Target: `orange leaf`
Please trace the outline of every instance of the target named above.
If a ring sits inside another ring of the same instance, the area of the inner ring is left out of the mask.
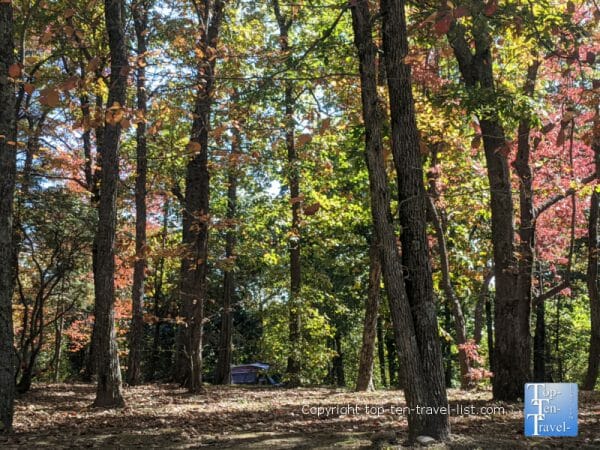
[[[449,14],[444,14],[439,20],[435,22],[434,26],[434,30],[437,35],[441,36],[447,33],[450,29],[453,21],[453,17]]]
[[[60,99],[59,94],[57,90],[52,88],[46,88],[41,92],[40,103],[47,106],[51,107],[55,107],[60,103]]]
[[[8,73],[11,78],[18,78],[20,77],[22,73],[22,69],[20,64],[19,63],[15,63],[11,65],[10,65],[8,69]]]
[[[307,144],[312,140],[312,136],[310,134],[306,134],[306,133],[300,135],[297,140],[297,145],[299,146],[303,146]]]
[[[310,205],[304,208],[304,214],[307,216],[311,216],[317,213],[321,206],[320,203],[316,202],[316,203]]]
[[[201,151],[201,147],[200,143],[192,141],[187,145],[187,149],[189,153],[194,154],[198,153]]]

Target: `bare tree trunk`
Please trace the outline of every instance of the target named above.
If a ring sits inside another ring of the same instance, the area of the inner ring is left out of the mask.
[[[488,357],[489,361],[490,371],[494,372],[495,363],[494,354],[494,318],[493,305],[491,299],[487,296],[485,303],[486,327],[486,331],[488,351]]]
[[[129,341],[129,354],[127,380],[130,385],[136,385],[140,383],[142,378],[142,358],[144,329],[143,312],[144,300],[145,272],[147,263],[146,248],[146,194],[147,172],[147,154],[146,127],[145,120],[140,120],[137,125],[136,134],[137,145],[136,150],[136,177],[135,188],[136,220],[135,257],[132,292],[132,317]],[[145,118],[147,110],[147,96],[145,84],[145,61],[147,49],[147,36],[149,2],[144,0],[133,2],[132,7],[137,45],[136,49],[138,61],[136,70],[137,86],[137,109]]]
[[[187,367],[181,367],[179,377],[191,393],[198,393],[202,391],[202,359],[204,320],[204,310],[207,292],[208,245],[210,212],[209,208],[210,178],[208,167],[208,136],[210,125],[210,116],[213,100],[216,58],[210,57],[216,50],[225,2],[221,0],[210,1],[205,0],[197,11],[202,38],[198,44],[203,55],[198,61],[197,74],[197,89],[189,149],[193,155],[187,166],[183,221],[183,243],[188,253],[182,258],[181,273],[181,296],[183,300],[186,325],[184,344],[184,358],[179,360],[187,362]]]
[[[438,340],[427,344],[437,346],[437,356],[434,349],[432,354],[425,348],[420,352],[411,309],[404,285],[402,261],[397,246],[389,203],[390,199],[383,155],[383,148],[381,132],[382,114],[377,92],[376,59],[377,49],[373,41],[371,16],[368,1],[360,0],[351,5],[355,45],[358,53],[360,71],[363,118],[366,133],[365,140],[365,150],[369,174],[371,209],[376,238],[382,243],[382,271],[388,297],[400,361],[405,395],[409,407],[420,405],[435,406],[438,402],[438,394],[445,395]],[[449,432],[447,416],[408,415],[409,435],[411,439],[423,434],[439,439],[445,439]],[[439,373],[432,373],[425,370],[433,362],[432,358],[440,360],[432,365],[438,365]],[[433,392],[431,388],[432,380],[440,381],[440,392]]]
[[[377,331],[377,318],[379,309],[381,277],[381,251],[378,242],[373,238],[369,250],[370,263],[368,295],[365,310],[365,316],[363,330],[362,346],[360,356],[357,380],[356,391],[361,391],[374,390],[373,379],[374,354],[375,350],[375,342]]]
[[[474,340],[477,345],[481,343],[484,320],[483,316],[484,314],[484,309],[487,298],[489,294],[489,285],[493,277],[493,270],[490,270],[484,277],[483,282],[478,294],[477,302],[475,307],[474,318]]]
[[[164,201],[163,210],[163,221],[161,233],[161,254],[156,264],[156,271],[154,283],[154,314],[158,319],[155,324],[154,329],[154,334],[152,347],[151,366],[149,371],[151,379],[156,380],[160,360],[159,347],[160,340],[161,316],[160,302],[164,297],[162,292],[165,260],[163,251],[164,252],[166,248],[168,228],[169,204],[168,196]]]
[[[406,292],[410,306],[424,377],[424,386],[428,395],[427,402],[431,407],[441,407],[447,404],[447,400],[433,289],[432,273],[429,258],[426,215],[427,199],[423,178],[423,169],[412,89],[411,72],[410,66],[403,61],[409,50],[404,0],[381,0],[381,10],[383,17],[383,44],[390,102],[392,133],[392,150],[397,174],[402,250],[402,263],[408,275],[405,279]],[[424,427],[436,437],[445,438],[449,435],[449,423],[447,415],[435,414],[423,417]]]
[[[518,264],[514,249],[514,209],[510,178],[510,170],[506,154],[506,138],[501,122],[495,113],[491,112],[479,117],[487,166],[490,189],[492,224],[492,239],[494,259],[496,295],[495,310],[495,334],[493,391],[495,399],[513,401],[523,396],[523,386],[530,378],[531,349],[530,316],[531,303],[522,297],[514,286],[518,286]],[[466,31],[461,23],[454,23],[448,35],[449,41],[454,50],[462,76],[467,87],[472,88],[478,87],[494,92],[495,86],[493,74],[492,43],[486,17],[482,13],[484,1],[474,3],[473,10],[473,22],[471,31],[475,42],[476,54],[474,55],[465,36]]]
[[[60,316],[55,319],[55,329],[54,352],[53,362],[52,366],[54,371],[53,379],[56,384],[60,379],[60,363],[62,356],[62,340],[64,325],[64,311],[62,303],[57,307],[57,316]]]
[[[98,223],[95,239],[97,269],[94,277],[95,295],[95,327],[97,342],[97,362],[98,382],[94,407],[123,407],[124,403],[121,391],[122,385],[114,319],[115,283],[115,248],[117,205],[117,193],[119,178],[119,148],[121,129],[119,117],[122,113],[126,99],[128,64],[125,34],[124,4],[122,0],[105,0],[105,17],[110,49],[111,67],[108,106],[106,117],[104,141],[101,150],[101,180]]]
[[[377,317],[377,345],[379,366],[381,379],[381,382],[384,387],[388,387],[387,379],[386,375],[385,356],[384,338],[383,327],[381,316]]]
[[[235,257],[236,235],[237,232],[234,223],[236,217],[237,201],[237,187],[239,172],[237,167],[240,150],[239,133],[235,133],[231,147],[231,151],[228,172],[227,217],[229,224],[229,228],[226,234],[226,242],[225,255],[227,259],[227,267],[224,272],[223,291],[223,310],[221,318],[221,332],[219,337],[218,358],[215,373],[215,384],[230,384],[231,380],[231,375],[233,324],[233,313],[232,309],[235,291],[235,275],[231,264]]]
[[[534,342],[533,363],[534,361],[533,377],[534,377],[532,381],[537,382],[546,382],[546,334],[545,311],[545,302],[539,302],[536,307],[536,321],[534,338]]]
[[[591,328],[588,367],[583,387],[586,390],[593,390],[597,382],[600,366],[600,296],[598,282],[598,266],[600,247],[598,239],[598,228],[600,221],[600,195],[598,191],[600,184],[600,110],[597,104],[594,122],[594,131],[592,147],[595,155],[595,164],[597,180],[595,188],[591,196],[590,210],[588,228],[588,255],[587,284],[590,302],[590,314]]]
[[[290,385],[298,386],[301,382],[300,378],[301,364],[300,358],[301,322],[301,260],[300,217],[301,208],[299,163],[295,139],[295,103],[293,81],[285,79],[284,85],[285,135],[288,163],[287,171],[292,215],[289,244],[290,264],[289,330],[290,347],[286,371]],[[285,16],[280,7],[279,0],[272,0],[272,5],[279,29],[279,40],[281,53],[286,56],[286,65],[289,67],[289,32],[294,18]]]
[[[16,146],[10,143],[16,141],[15,102],[15,85],[9,76],[9,67],[15,63],[13,33],[13,11],[11,3],[2,2],[0,6],[0,106],[0,155],[0,217],[0,378],[0,434],[9,432],[12,427],[15,390],[15,359],[13,337],[12,300],[16,270],[13,257],[13,199],[15,187],[16,165]]]

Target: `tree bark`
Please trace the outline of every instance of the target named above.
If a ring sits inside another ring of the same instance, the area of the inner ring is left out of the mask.
[[[147,36],[149,2],[144,0],[133,2],[132,9],[137,45],[136,49],[138,61],[136,70],[137,92],[137,108],[143,119],[138,122],[136,130],[136,170],[135,193],[136,215],[135,258],[132,291],[132,317],[129,341],[129,354],[127,380],[130,385],[138,385],[142,379],[142,359],[144,328],[143,314],[144,302],[145,273],[147,264],[146,249],[146,215],[147,149],[145,116],[147,112],[147,96],[145,82],[145,61],[147,49]]]
[[[128,64],[125,36],[125,8],[122,0],[105,0],[105,18],[110,50],[111,70],[108,104],[106,115],[103,145],[101,149],[101,176],[100,199],[98,207],[98,223],[95,240],[97,270],[94,275],[95,297],[95,329],[97,341],[97,369],[98,379],[96,397],[93,406],[110,408],[125,406],[121,391],[122,385],[114,319],[115,288],[114,284],[115,272],[115,245],[117,206],[116,202],[119,177],[119,149],[121,126],[118,117],[123,110],[126,99]]]
[[[179,360],[187,364],[179,369],[178,379],[193,393],[202,392],[202,358],[204,323],[204,310],[207,292],[208,245],[210,212],[209,207],[210,174],[208,168],[208,137],[214,88],[216,58],[210,56],[216,51],[225,2],[221,0],[205,0],[200,2],[197,11],[202,38],[198,44],[203,55],[198,61],[197,74],[197,91],[195,102],[189,149],[193,154],[187,166],[183,221],[183,244],[188,253],[182,258],[181,269],[181,292],[186,320],[186,326],[183,350],[185,356]]]
[[[597,382],[600,366],[600,295],[598,281],[598,266],[600,247],[598,239],[598,228],[600,221],[600,195],[599,191],[600,187],[600,108],[596,104],[596,113],[593,125],[594,127],[592,148],[594,149],[596,173],[596,185],[591,197],[590,209],[588,227],[588,253],[587,282],[590,304],[590,319],[591,323],[590,342],[587,372],[583,386],[584,390],[593,390]]]
[[[394,336],[393,323],[392,325],[392,329],[386,331],[385,338],[385,345],[387,354],[389,385],[390,388],[402,389],[402,384],[400,370],[398,363],[398,351]]]
[[[488,355],[490,371],[494,373],[494,366],[495,368],[494,359],[494,320],[493,305],[491,300],[488,296],[485,301],[486,328],[487,343],[488,349]]]
[[[234,224],[237,207],[237,187],[239,172],[237,167],[240,150],[239,133],[235,133],[231,146],[231,151],[228,170],[227,219],[229,228],[226,234],[225,256],[227,260],[227,265],[224,272],[223,289],[223,309],[221,319],[221,332],[219,338],[218,356],[215,377],[215,384],[231,384],[232,345],[233,331],[233,306],[235,291],[235,274],[233,268],[230,264],[235,257],[236,235],[236,228]]]
[[[300,183],[299,162],[295,139],[295,109],[294,88],[292,80],[286,79],[284,83],[285,135],[288,168],[287,168],[292,218],[289,243],[290,265],[289,331],[290,347],[286,371],[290,385],[296,386],[301,383],[300,377],[301,365],[300,357],[301,325],[301,260],[300,215],[302,203],[300,197]],[[290,49],[289,42],[289,31],[294,19],[285,17],[282,11],[278,0],[272,0],[273,9],[279,29],[280,50],[286,59],[285,65],[290,69],[289,56]]]
[[[369,276],[369,283],[364,322],[362,342],[357,379],[356,391],[363,391],[374,390],[373,379],[374,353],[375,351],[375,342],[377,331],[377,319],[379,310],[381,277],[381,252],[379,243],[373,238],[369,250],[370,265]]]
[[[456,341],[458,348],[458,356],[460,372],[461,389],[471,389],[473,385],[470,375],[470,362],[464,347],[467,343],[467,336],[464,316],[461,303],[456,294],[450,278],[450,269],[444,228],[432,198],[429,198],[428,201],[438,246],[442,276],[442,286],[446,300],[449,305],[453,318]]]
[[[514,250],[514,208],[511,189],[510,171],[505,149],[507,144],[503,127],[496,113],[491,112],[479,117],[488,172],[492,221],[492,239],[494,259],[496,295],[495,308],[495,329],[493,395],[496,400],[514,401],[523,396],[523,387],[530,377],[531,349],[530,316],[531,302],[522,297],[515,287],[519,285],[517,260]],[[448,37],[457,59],[464,82],[469,89],[480,89],[493,94],[495,90],[490,34],[487,19],[483,13],[484,1],[474,2],[472,10],[473,18],[472,33],[475,44],[474,55],[465,36],[465,28],[457,22],[452,25]],[[493,104],[488,109],[493,110]]]
[[[429,258],[426,215],[427,199],[423,176],[423,168],[412,88],[410,65],[404,63],[404,58],[409,54],[408,37],[404,0],[381,0],[381,10],[383,17],[383,45],[390,103],[392,134],[392,152],[397,175],[400,222],[402,227],[401,237],[402,249],[402,264],[406,269],[405,284],[424,375],[424,385],[428,395],[428,405],[435,407],[441,407],[447,404],[443,367],[433,289],[432,273]],[[444,438],[449,435],[449,422],[447,416],[439,414],[424,416],[425,427],[437,437]]]
[[[379,366],[381,379],[381,382],[384,387],[388,387],[387,379],[386,375],[385,356],[384,338],[383,327],[383,321],[380,315],[377,319],[377,345]]]
[[[2,176],[0,180],[0,434],[8,432],[12,429],[15,389],[15,360],[13,340],[12,300],[16,270],[13,254],[13,199],[15,187],[16,165],[16,146],[11,144],[16,141],[15,84],[9,77],[9,67],[15,63],[13,33],[13,11],[11,3],[0,3],[0,106],[0,155],[0,172]]]
[[[484,320],[483,316],[484,314],[484,307],[488,297],[489,293],[489,285],[493,277],[493,270],[490,270],[484,277],[483,282],[478,294],[477,302],[475,307],[474,318],[474,340],[477,345],[481,344],[483,326]]]
[[[533,382],[543,382],[547,381],[546,376],[546,334],[545,311],[545,302],[539,302],[536,307],[536,321],[534,339],[533,361],[534,365],[533,374]]]
[[[435,406],[438,402],[438,394],[445,396],[438,340],[427,344],[437,346],[437,355],[434,349],[432,354],[426,349],[420,352],[411,309],[404,285],[402,261],[396,241],[390,208],[390,199],[384,160],[381,130],[382,114],[377,91],[376,59],[377,49],[373,41],[371,16],[367,0],[359,0],[351,5],[355,45],[358,53],[361,83],[361,94],[363,119],[365,128],[365,149],[369,178],[372,220],[374,225],[376,239],[380,240],[382,247],[382,271],[388,297],[400,361],[405,395],[408,406],[413,407],[420,405]],[[420,435],[427,435],[439,439],[445,439],[450,431],[447,416],[408,415],[409,437],[413,439]],[[432,358],[440,360],[433,364],[438,366],[438,374],[425,371],[424,366],[431,366]],[[436,380],[435,385],[439,382],[441,391],[432,392],[432,379]]]
[[[165,269],[165,258],[164,253],[167,245],[168,221],[170,205],[169,198],[166,196],[163,206],[162,228],[160,233],[161,251],[158,260],[155,264],[156,268],[154,280],[154,292],[153,297],[154,303],[153,307],[155,316],[159,318],[156,322],[154,328],[154,334],[152,348],[151,364],[149,373],[152,380],[156,380],[160,361],[159,345],[160,345],[161,313],[160,302],[164,299],[163,288],[163,281]]]
[[[55,330],[54,349],[54,353],[52,366],[54,371],[54,382],[58,383],[60,379],[60,364],[62,356],[62,339],[64,327],[64,307],[62,301],[57,307],[57,316],[55,319]]]

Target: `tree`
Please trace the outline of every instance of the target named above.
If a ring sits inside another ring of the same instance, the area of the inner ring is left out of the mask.
[[[223,17],[225,1],[219,0],[193,0],[201,38],[198,43],[198,57],[196,71],[196,91],[190,140],[188,147],[191,157],[187,165],[183,220],[183,242],[186,252],[181,263],[181,293],[186,321],[184,352],[185,367],[178,367],[180,373],[179,378],[192,392],[200,392],[202,388],[202,355],[204,320],[204,312],[207,290],[208,251],[210,179],[208,167],[208,145],[211,109],[213,102],[217,48],[219,33]]]
[[[141,369],[144,323],[143,318],[146,262],[146,215],[147,154],[146,125],[147,102],[145,61],[147,50],[148,19],[150,2],[144,0],[132,3],[132,8],[137,46],[136,90],[138,114],[143,117],[138,121],[136,131],[136,162],[137,166],[135,190],[136,216],[136,228],[135,257],[132,294],[132,321],[130,333],[130,343],[127,380],[130,385],[140,384],[142,373]]]
[[[114,318],[115,286],[115,245],[117,206],[117,191],[119,179],[119,146],[126,96],[128,69],[128,60],[125,37],[125,15],[124,3],[120,0],[106,0],[104,4],[105,8],[105,19],[110,51],[111,70],[108,102],[109,106],[105,114],[105,129],[100,155],[101,174],[100,197],[98,208],[98,225],[94,242],[96,253],[95,260],[96,268],[94,280],[95,294],[95,332],[98,344],[97,366],[98,378],[96,397],[94,405],[100,407],[122,407],[124,403],[121,391],[122,383],[116,339]]]
[[[590,209],[588,227],[588,252],[587,283],[590,306],[590,320],[591,324],[590,337],[590,343],[588,359],[588,366],[583,388],[587,390],[593,390],[596,384],[600,368],[600,296],[598,284],[598,263],[599,257],[598,228],[600,220],[600,197],[598,181],[597,181],[590,199]],[[594,158],[596,174],[596,180],[600,179],[600,111],[597,103],[593,124],[592,143],[592,148],[594,152]]]
[[[377,52],[372,35],[372,20],[367,1],[358,1],[351,6],[355,45],[358,51],[361,83],[361,94],[365,132],[365,150],[369,175],[371,209],[375,233],[382,246],[382,271],[390,308],[401,365],[401,369],[406,400],[410,408],[419,405],[436,405],[439,396],[445,397],[441,361],[433,361],[429,358],[439,358],[439,342],[437,353],[429,354],[426,348],[420,351],[413,317],[404,284],[402,264],[392,224],[386,173],[384,163],[381,130],[382,112],[377,90],[375,57]],[[449,432],[447,416],[410,415],[408,419],[410,436],[414,439],[419,435],[425,434],[440,439],[445,439]],[[438,364],[439,373],[433,374],[424,370],[423,358],[429,359],[428,363]],[[432,392],[427,384],[432,378],[435,383],[440,382],[441,392]],[[393,5],[392,17],[387,20],[399,20],[397,5]]]
[[[522,396],[524,384],[529,380],[531,356],[530,312],[531,304],[515,287],[519,285],[517,263],[513,247],[514,233],[514,209],[507,152],[507,141],[502,123],[493,108],[482,108],[479,118],[487,166],[490,194],[490,205],[492,217],[492,237],[496,293],[495,310],[495,333],[493,389],[495,398],[501,400],[515,400]],[[472,3],[472,25],[470,30],[472,34],[475,47],[474,54],[467,39],[465,26],[457,22],[453,22],[448,33],[448,39],[453,49],[464,82],[469,89],[488,93],[487,98],[493,98],[495,88],[490,30],[483,0]]]
[[[429,391],[431,406],[442,406],[447,404],[435,304],[434,300],[431,268],[429,259],[426,216],[427,206],[427,195],[425,190],[419,133],[416,122],[415,107],[412,91],[411,66],[403,60],[409,54],[408,37],[405,8],[405,0],[382,0],[383,31],[382,36],[391,114],[391,144],[398,185],[399,216],[401,225],[402,263],[408,272],[404,282],[413,318],[417,342],[424,371],[427,375],[424,380],[426,387]],[[428,427],[435,431],[437,436],[444,436],[449,430],[448,420],[446,416],[440,414],[427,417]]]
[[[300,383],[300,377],[301,362],[299,358],[299,349],[301,333],[301,286],[302,274],[301,261],[300,214],[302,203],[302,199],[300,195],[300,182],[299,163],[295,137],[295,101],[294,86],[292,80],[286,79],[284,85],[284,97],[283,104],[285,111],[284,125],[285,129],[285,141],[287,153],[288,177],[292,215],[292,221],[290,230],[289,251],[290,259],[289,328],[290,350],[286,372],[290,379],[290,383],[296,385]],[[286,68],[291,70],[290,60],[291,52],[289,32],[293,22],[293,13],[288,18],[283,14],[278,0],[272,0],[273,8],[279,29],[279,39],[280,49],[285,60]]]
[[[0,105],[0,172],[2,176],[0,183],[0,433],[10,431],[12,427],[15,386],[14,380],[15,368],[15,360],[13,346],[12,298],[13,294],[16,268],[13,256],[13,199],[15,187],[16,165],[15,85],[13,79],[19,76],[20,66],[15,65],[13,33],[13,10],[11,2],[2,2],[0,6]]]
[[[229,384],[231,379],[231,373],[233,329],[233,304],[235,296],[235,277],[234,266],[236,258],[236,247],[237,233],[236,228],[237,192],[238,180],[240,173],[238,166],[240,154],[241,136],[238,130],[234,130],[232,138],[231,149],[228,160],[227,177],[227,209],[226,218],[228,227],[225,239],[225,265],[223,279],[223,307],[221,317],[221,327],[219,339],[217,366],[215,372],[215,384]]]
[[[377,330],[377,322],[379,310],[381,282],[381,253],[380,246],[374,239],[370,246],[369,253],[369,261],[370,265],[369,274],[369,283],[364,322],[362,342],[357,379],[356,390],[361,391],[373,390],[373,369],[374,363],[375,341]]]

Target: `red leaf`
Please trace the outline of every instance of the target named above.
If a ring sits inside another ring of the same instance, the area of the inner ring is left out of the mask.
[[[441,36],[449,32],[450,29],[453,21],[453,17],[449,14],[444,14],[434,25],[434,29],[435,33],[439,36]]]
[[[464,6],[460,6],[453,10],[453,14],[454,18],[458,19],[462,17],[465,17],[470,15],[470,11]]]
[[[22,72],[21,66],[19,63],[15,63],[11,65],[10,65],[8,69],[8,73],[11,78],[18,78],[21,76]]]

